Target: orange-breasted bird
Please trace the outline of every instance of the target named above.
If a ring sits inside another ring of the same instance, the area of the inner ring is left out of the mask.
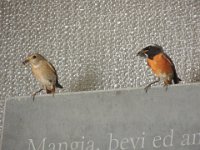
[[[53,65],[49,62],[48,62],[46,58],[45,58],[41,55],[37,53],[36,53],[28,56],[23,62],[24,66],[26,63],[29,63],[31,67],[32,72],[34,76],[39,82],[41,85],[41,89],[37,91],[32,94],[33,98],[33,102],[34,101],[35,95],[43,90],[46,90],[47,95],[48,94],[52,93],[54,96],[55,90],[55,88],[64,88],[59,84],[58,79],[57,73]]]
[[[152,69],[152,71],[158,78],[159,79],[151,83],[145,87],[145,89],[146,93],[151,86],[151,85],[156,83],[160,81],[161,78],[164,82],[164,86],[166,87],[166,91],[169,84],[172,84],[172,80],[174,84],[178,84],[181,80],[177,75],[176,71],[175,66],[170,57],[165,53],[164,52],[162,47],[158,45],[154,44],[156,45],[151,45],[144,48],[136,54],[139,56],[147,58],[147,62],[148,66]]]

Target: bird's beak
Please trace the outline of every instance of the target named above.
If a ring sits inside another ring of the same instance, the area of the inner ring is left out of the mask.
[[[137,53],[137,56],[144,57],[146,57],[146,50],[143,50],[143,49]]]
[[[22,62],[24,65],[29,62],[29,59],[24,59],[26,60]]]

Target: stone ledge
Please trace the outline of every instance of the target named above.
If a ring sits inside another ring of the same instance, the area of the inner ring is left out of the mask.
[[[152,88],[146,95],[143,88],[137,89],[127,89],[103,91],[82,92],[74,93],[63,93],[57,94],[53,97],[48,95],[37,96],[34,103],[30,96],[12,98],[6,102],[4,128],[2,150],[35,150],[48,150],[52,149],[59,150],[116,150],[124,149],[131,150],[143,150],[163,149],[167,147],[170,150],[199,150],[200,146],[200,114],[199,110],[200,102],[200,83],[195,84],[170,86],[167,92],[161,87]]]

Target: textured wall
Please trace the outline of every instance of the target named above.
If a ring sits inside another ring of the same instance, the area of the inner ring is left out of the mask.
[[[0,0],[0,56],[1,60],[0,67],[0,78],[1,88],[0,92],[1,104],[1,114],[0,118],[2,118],[4,102],[6,97],[24,95],[29,95],[39,87],[30,73],[30,68],[23,66],[21,63],[25,56],[33,52],[39,52],[48,58],[55,66],[58,71],[59,79],[64,88],[61,92],[107,89],[130,87],[138,87],[143,86],[155,78],[147,68],[143,59],[138,58],[134,58],[137,51],[151,43],[156,43],[162,45],[171,58],[173,59],[177,69],[177,73],[183,81],[183,83],[200,81],[200,0],[97,0]]]

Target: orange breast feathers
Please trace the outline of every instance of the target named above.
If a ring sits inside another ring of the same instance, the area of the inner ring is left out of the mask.
[[[172,62],[166,57],[164,53],[161,53],[156,55],[152,58],[154,59],[149,59],[148,57],[147,62],[150,67],[155,74],[155,75],[159,76],[163,74],[170,75],[168,74],[173,74],[173,70],[172,66],[173,66]]]

